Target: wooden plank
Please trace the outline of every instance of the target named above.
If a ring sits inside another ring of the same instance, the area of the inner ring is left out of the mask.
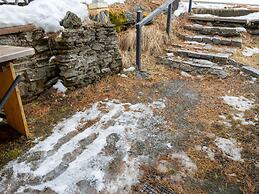
[[[33,25],[29,25],[31,24],[27,25],[23,25],[17,26],[12,27],[0,28],[0,36],[2,35],[13,34],[18,33],[31,31],[37,28]]]
[[[0,63],[13,60],[19,58],[29,56],[35,54],[35,52],[33,48],[19,47],[9,46],[5,45],[1,45],[0,48]]]
[[[28,125],[27,124],[21,99],[20,94],[18,87],[16,87],[15,91],[12,93],[10,97],[6,103],[4,107],[4,111],[6,115],[7,121],[10,126],[22,134],[28,137],[29,135]],[[9,63],[4,71],[0,71],[0,98],[2,98],[10,86],[13,82],[15,78],[15,72],[12,64],[10,63]]]

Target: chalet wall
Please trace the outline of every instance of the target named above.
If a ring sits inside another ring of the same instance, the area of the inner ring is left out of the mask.
[[[36,29],[28,32],[24,32],[0,36],[0,44],[4,44],[18,46],[27,46],[32,47],[36,50],[36,54],[33,56],[14,61],[16,72],[22,76],[22,80],[20,86],[21,94],[23,98],[30,98],[41,93],[47,88],[51,87],[58,79],[62,79],[65,85],[69,87],[73,86],[76,87],[84,86],[99,80],[105,75],[117,73],[121,70],[122,66],[121,56],[119,52],[118,43],[116,33],[112,26],[98,26],[84,26],[78,29],[67,29],[59,36],[46,37],[42,30]]]

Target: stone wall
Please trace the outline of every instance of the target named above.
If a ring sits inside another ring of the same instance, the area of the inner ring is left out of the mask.
[[[37,53],[33,56],[24,58],[14,61],[16,73],[22,75],[22,80],[20,84],[21,96],[28,99],[37,95],[53,85],[58,79],[62,79],[65,85],[69,87],[80,87],[92,83],[101,79],[104,75],[118,73],[122,67],[122,63],[121,56],[119,52],[117,36],[113,26],[102,26],[92,25],[90,26],[83,26],[77,29],[67,29],[59,35],[52,35],[47,37],[41,29],[35,29],[30,31],[0,36],[0,44],[4,44],[18,46],[25,46],[33,47]]]

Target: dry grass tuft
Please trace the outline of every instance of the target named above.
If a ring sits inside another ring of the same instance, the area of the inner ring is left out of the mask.
[[[152,26],[147,26],[143,27],[142,34],[142,51],[143,53],[152,55],[161,54],[163,50],[163,45],[167,44],[169,42],[169,38],[165,32],[160,29],[158,25],[150,25]],[[122,51],[135,51],[136,47],[136,34],[135,29],[131,29],[127,31],[121,34],[120,34],[119,38],[120,42],[120,47]]]
[[[152,25],[144,26],[142,30],[142,60],[143,64],[150,64],[150,62],[154,62],[155,61],[157,57],[161,56],[165,48],[166,48],[172,43],[173,43],[176,38],[174,33],[176,29],[175,26],[176,24],[172,23],[172,32],[170,38],[167,34],[165,29],[166,17],[167,16],[161,16],[157,18],[156,18],[153,24]],[[134,65],[135,61],[136,39],[136,32],[135,28],[131,28],[124,32],[119,33],[119,44],[122,56],[123,63],[125,67],[128,67]]]

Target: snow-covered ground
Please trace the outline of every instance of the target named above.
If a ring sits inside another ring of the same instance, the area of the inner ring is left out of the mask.
[[[44,29],[46,33],[47,32],[53,32],[62,31],[63,27],[60,24],[60,22],[65,16],[68,10],[78,15],[83,21],[88,19],[88,11],[86,5],[82,4],[77,0],[35,0],[28,5],[23,7],[14,5],[4,5],[0,6],[0,27],[8,27],[20,25],[33,24]]]
[[[131,185],[137,183],[140,174],[139,165],[147,160],[154,160],[147,154],[141,154],[133,158],[131,154],[132,144],[136,141],[144,141],[149,138],[146,134],[159,125],[165,123],[161,117],[155,115],[154,110],[164,109],[165,105],[162,99],[149,104],[139,104],[121,103],[115,100],[108,101],[100,102],[95,104],[89,109],[83,112],[79,112],[70,118],[58,124],[54,129],[53,134],[33,147],[27,154],[19,159],[9,163],[0,173],[3,173],[9,170],[13,172],[10,178],[8,174],[1,175],[0,188],[0,193],[12,193],[16,191],[23,193],[33,193],[39,190],[49,189],[60,194],[81,192],[85,191],[91,193],[102,191],[106,193],[116,193],[117,191],[130,193]],[[189,170],[195,170],[196,168],[187,155],[181,156],[179,154],[173,156],[182,160]],[[165,144],[165,149],[168,149]]]

